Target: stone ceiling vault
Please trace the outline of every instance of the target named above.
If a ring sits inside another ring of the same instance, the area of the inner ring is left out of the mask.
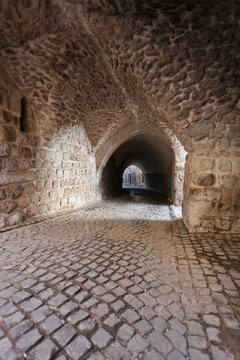
[[[69,0],[33,1],[27,0],[15,1],[1,0],[0,5],[1,22],[0,36],[1,40],[0,61],[1,68],[12,80],[9,91],[15,90],[27,97],[40,132],[47,137],[58,127],[83,122],[92,145],[96,147],[104,136],[110,136],[119,128],[132,123],[143,124],[151,123],[158,127],[167,126],[176,134],[186,149],[223,147],[239,136],[240,102],[239,82],[240,78],[240,33],[239,28],[240,10],[238,1],[196,1],[192,0],[144,1],[133,0],[129,1],[100,0],[86,1]],[[4,91],[1,100],[4,102]]]

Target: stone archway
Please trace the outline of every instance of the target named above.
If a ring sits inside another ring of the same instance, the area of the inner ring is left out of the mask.
[[[143,169],[147,186],[160,190],[174,205],[182,206],[183,196],[184,168],[186,152],[178,140],[174,135],[170,139],[164,133],[148,130],[134,130],[127,134],[122,129],[123,135],[120,141],[114,144],[112,137],[105,145],[105,153],[100,148],[101,160],[97,156],[98,178],[98,182],[103,198],[110,198],[120,193],[121,189],[121,179],[123,172],[127,166],[133,164]]]

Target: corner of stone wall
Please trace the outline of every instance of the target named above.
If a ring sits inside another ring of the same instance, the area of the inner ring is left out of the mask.
[[[236,141],[233,146],[227,150],[222,150],[208,151],[210,150],[196,151],[188,157],[186,167],[184,190],[183,220],[190,232],[229,232],[236,233],[240,232],[240,162],[239,158],[240,152]]]

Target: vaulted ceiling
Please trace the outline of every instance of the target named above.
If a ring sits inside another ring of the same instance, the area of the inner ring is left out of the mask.
[[[238,0],[199,1],[195,0],[69,0],[0,0],[0,67],[1,81],[0,88],[3,105],[8,93],[16,91],[27,97],[41,134],[49,134],[58,127],[83,122],[88,136],[93,146],[97,146],[103,137],[108,137],[120,128],[134,122],[138,128],[149,123],[156,125],[160,130],[166,127],[176,134],[187,150],[202,147],[212,148],[216,147],[225,148],[240,135],[240,8]]]

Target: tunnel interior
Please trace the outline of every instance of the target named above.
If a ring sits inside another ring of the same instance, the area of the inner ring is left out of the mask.
[[[133,137],[121,144],[112,154],[104,167],[102,175],[101,187],[103,198],[110,199],[122,195],[128,191],[130,192],[133,188],[137,188],[139,193],[150,192],[157,194],[165,200],[172,200],[171,186],[174,163],[174,154],[170,144],[164,136],[158,135],[141,134]],[[123,186],[123,176],[127,169],[132,169],[135,167],[142,172],[142,184],[139,180],[135,185],[133,181],[128,184],[131,186]]]

